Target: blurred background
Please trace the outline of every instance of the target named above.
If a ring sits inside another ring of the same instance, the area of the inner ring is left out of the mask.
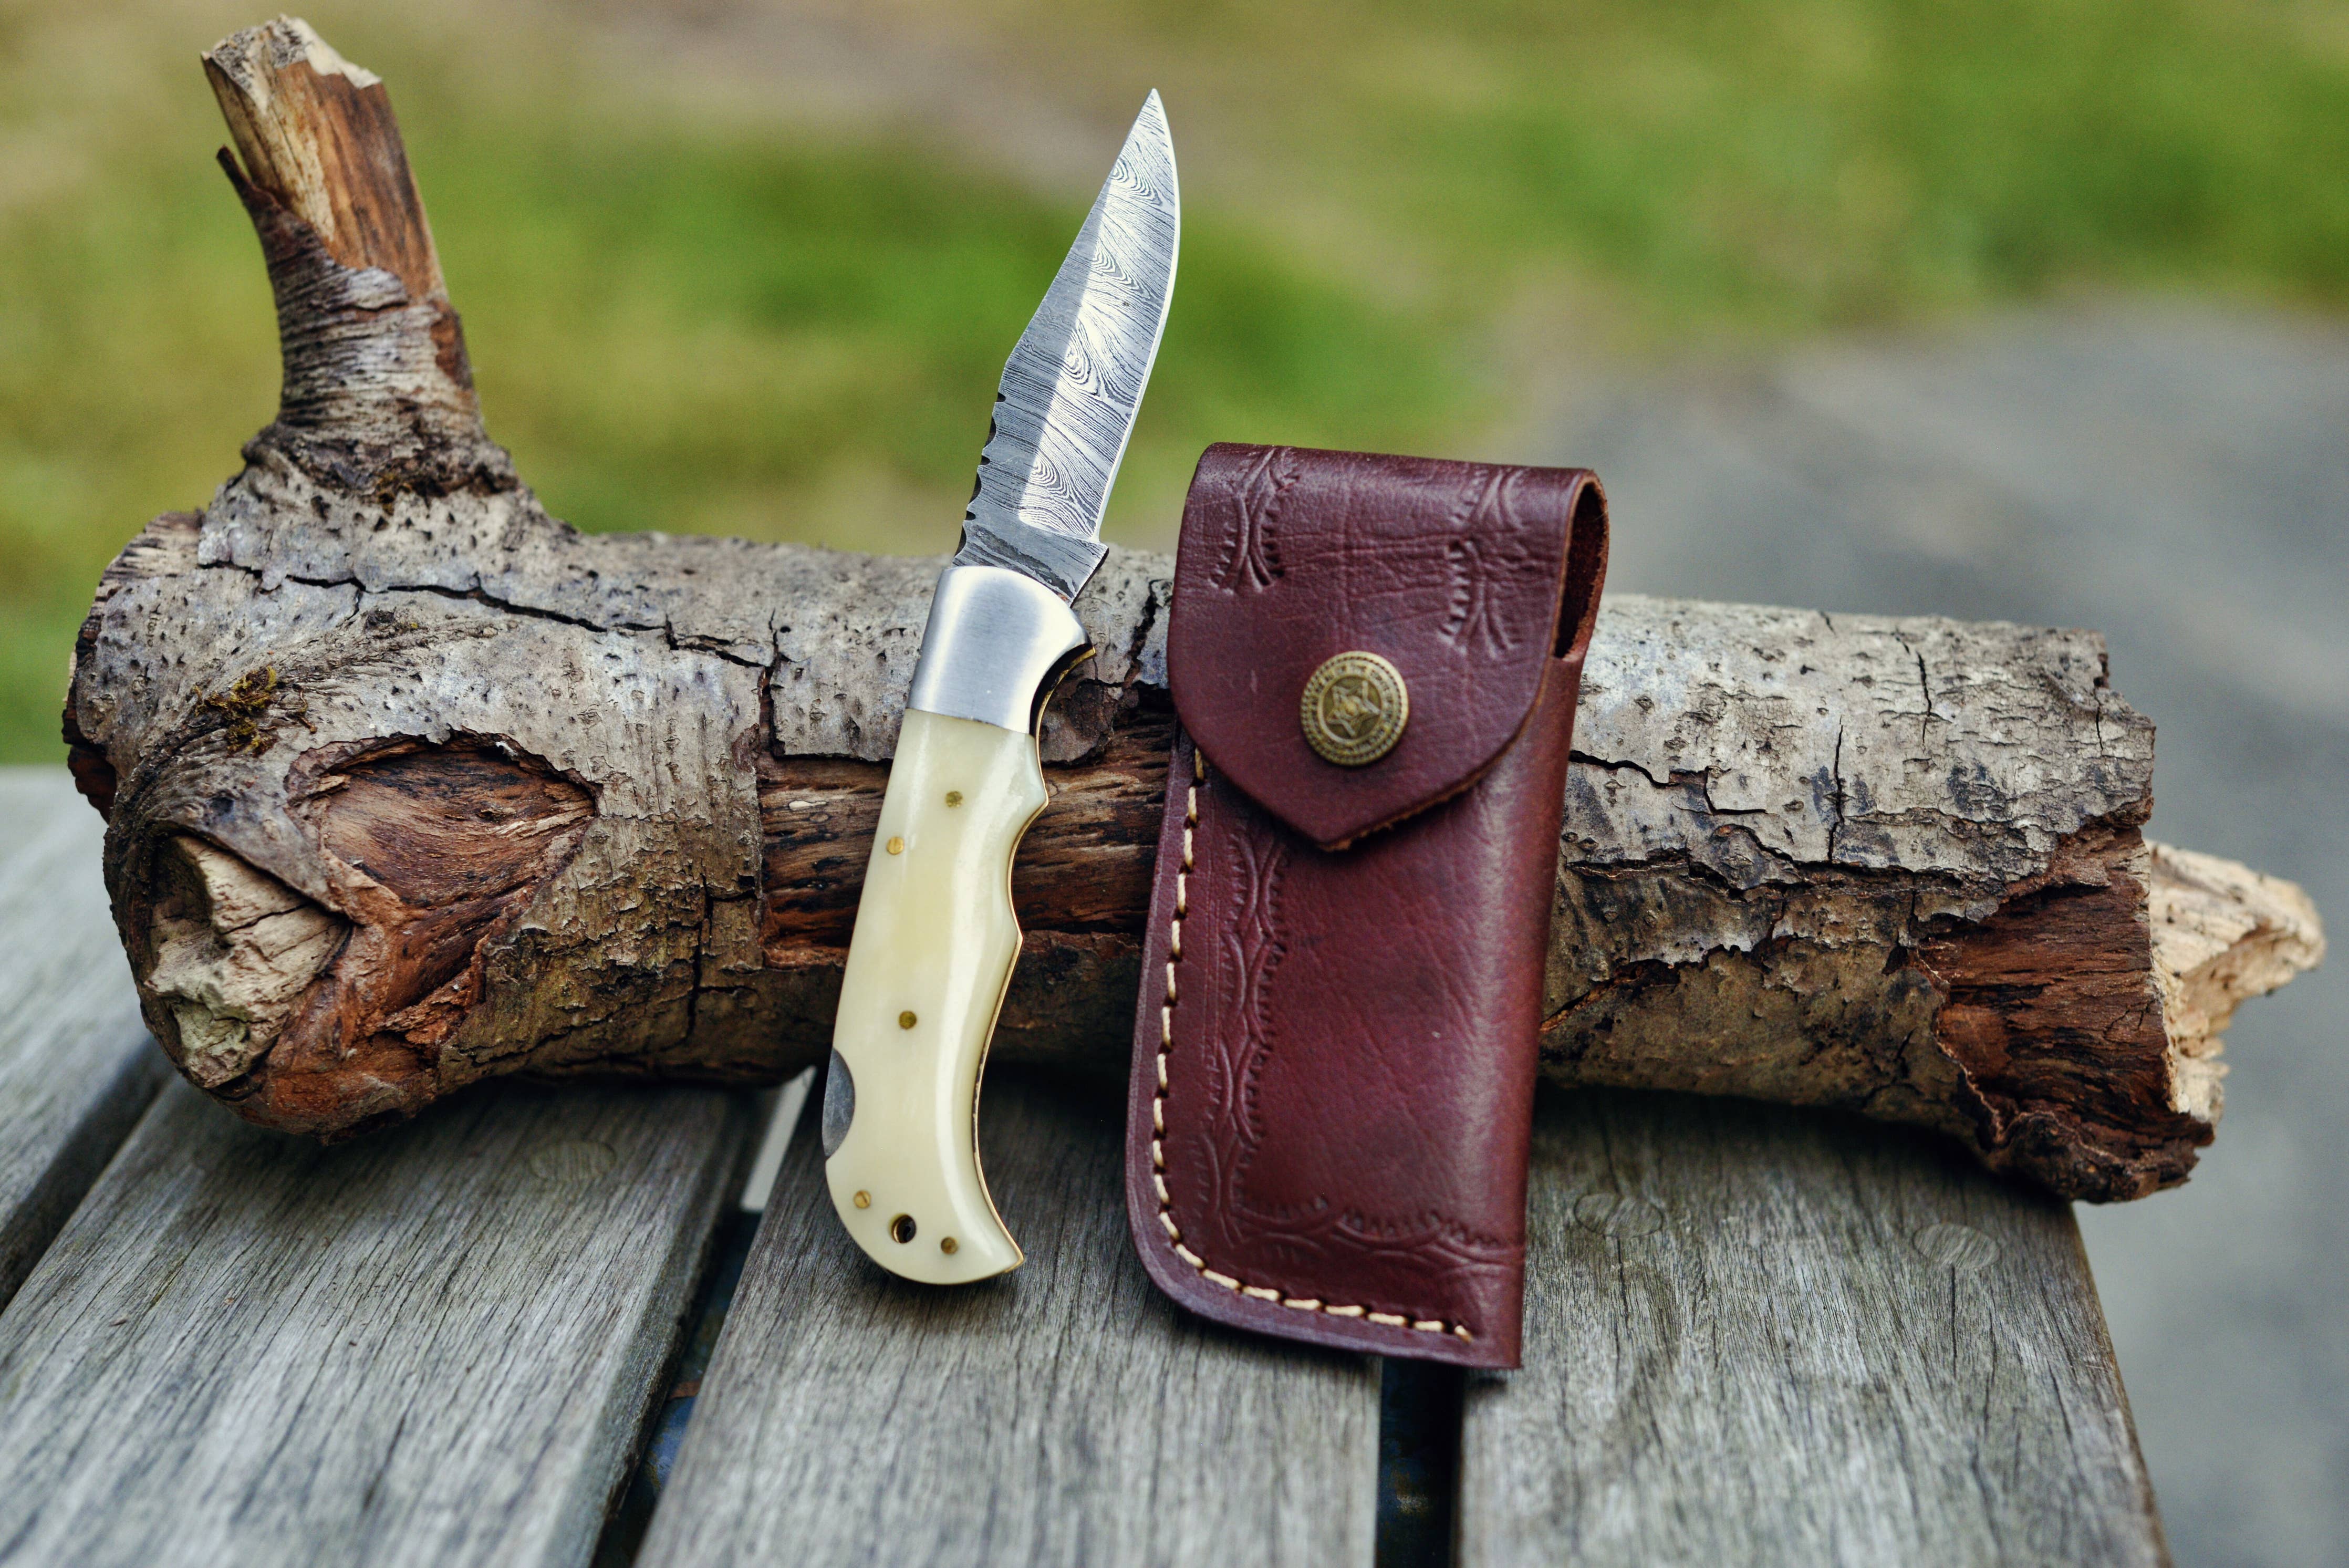
[[[2349,599],[2349,5],[2305,0],[1584,0],[1413,5],[722,0],[322,0],[305,14],[340,51],[388,78],[470,341],[487,420],[554,512],[587,529],[704,530],[891,552],[948,549],[996,378],[1146,87],[1165,94],[1185,180],[1185,259],[1173,321],[1108,525],[1114,539],[1169,547],[1191,462],[1210,440],[1258,440],[1594,465],[1614,496],[1619,589],[2095,627],[2112,639],[2114,684],[2161,724],[2155,835],[2299,878],[2329,912],[2348,909]],[[258,248],[211,154],[225,140],[197,53],[264,12],[221,0],[0,0],[0,762],[55,762],[67,651],[100,567],[151,514],[203,505],[275,404],[277,351]],[[2349,1562],[2349,1067],[2338,967],[2243,1013],[2221,1138],[2188,1188],[2082,1218],[2173,1543],[2184,1564]]]

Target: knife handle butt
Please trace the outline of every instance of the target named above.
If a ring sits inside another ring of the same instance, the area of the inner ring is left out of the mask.
[[[980,1168],[976,1134],[978,1096],[987,1047],[1020,944],[1009,880],[1014,851],[1047,798],[1034,734],[918,710],[906,712],[865,877],[835,1022],[833,1073],[849,1075],[834,1105],[848,1104],[843,1127],[828,1113],[826,1180],[835,1207],[855,1242],[885,1269],[912,1280],[940,1284],[976,1282],[1019,1267],[1023,1255],[997,1214]]]

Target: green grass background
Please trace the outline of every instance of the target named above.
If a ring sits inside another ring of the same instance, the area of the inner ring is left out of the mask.
[[[1055,95],[1092,121],[1158,85],[1185,155],[1185,246],[1175,312],[1110,524],[1111,536],[1164,544],[1197,449],[1218,438],[1467,452],[1485,450],[1549,376],[1760,348],[1805,333],[1928,321],[2048,295],[2184,290],[2338,308],[2349,296],[2349,6],[2237,0],[1707,0],[1519,4],[923,5],[898,0],[894,25],[1014,42],[1030,74],[999,90]],[[825,133],[786,116],[714,112],[689,84],[648,87],[591,36],[598,14],[512,5],[313,6],[321,32],[388,80],[470,339],[489,422],[555,513],[588,529],[709,530],[891,551],[947,547],[1000,365],[1091,197],[919,130]],[[0,761],[53,759],[67,649],[100,567],[152,513],[203,504],[275,403],[274,321],[254,243],[210,154],[223,139],[195,53],[258,14],[202,0],[89,7],[62,0],[0,0]]]

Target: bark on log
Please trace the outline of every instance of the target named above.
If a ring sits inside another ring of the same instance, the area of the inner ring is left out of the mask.
[[[286,372],[282,409],[207,510],[157,518],[107,573],[78,644],[66,722],[78,781],[109,818],[106,874],[150,1025],[187,1076],[262,1124],[340,1137],[504,1072],[771,1081],[822,1057],[858,886],[936,563],[660,535],[585,537],[547,515],[480,425],[461,340],[381,86],[289,21],[229,38],[206,57],[243,161],[222,160],[259,232],[277,299]],[[1679,1088],[1848,1108],[1955,1135],[1988,1162],[2074,1197],[2126,1199],[2184,1179],[2219,1113],[2218,1038],[2234,1005],[2317,961],[2323,936],[2298,889],[2222,863],[2147,846],[2153,728],[2114,693],[2094,634],[1615,597],[1603,614],[1587,676],[1559,862],[1543,1064],[1557,1082]],[[1163,634],[1169,562],[1115,550],[1077,607],[1101,648],[1046,722],[1054,802],[1023,847],[1016,880],[1026,948],[998,1039],[1006,1054],[1123,1071],[1168,735]]]

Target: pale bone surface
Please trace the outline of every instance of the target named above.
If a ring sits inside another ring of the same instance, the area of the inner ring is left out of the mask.
[[[98,607],[100,634],[76,686],[78,719],[127,778],[160,733],[262,663],[279,669],[298,702],[266,720],[284,739],[256,757],[202,747],[171,793],[189,827],[233,835],[243,856],[314,898],[326,891],[305,836],[283,812],[284,777],[302,750],[393,734],[501,736],[602,791],[589,858],[625,884],[735,895],[755,885],[758,839],[753,761],[762,683],[773,704],[770,742],[780,755],[885,760],[892,753],[938,562],[697,537],[577,535],[512,494],[361,505],[267,462],[226,486],[201,528],[158,537],[156,556]],[[2104,684],[2102,642],[2092,634],[1930,620],[1880,621],[1619,596],[1603,608],[1586,679],[1564,855],[1566,865],[1688,867],[1690,909],[1615,939],[1607,962],[1682,961],[1752,947],[1780,923],[1733,897],[1836,866],[1928,878],[1940,894],[1902,921],[1967,910],[2045,867],[2052,846],[2086,822],[2140,805],[2151,786],[2152,728]],[[1166,557],[1115,549],[1077,607],[1101,651],[1071,686],[1164,686]],[[1110,725],[1102,705],[1062,698],[1047,730],[1047,761],[1071,761],[1097,751]],[[577,877],[545,899],[556,919],[592,896]],[[634,872],[622,842],[658,853]],[[611,941],[634,940],[649,917],[637,915]]]
[[[5,1305],[167,1075],[140,1020],[128,967],[109,919],[98,862],[102,826],[55,768],[0,768],[0,1307]]]
[[[329,1152],[250,1127],[174,1085],[0,1323],[0,1562],[580,1562],[590,1548],[738,1147],[719,1096],[683,1090],[491,1092],[378,1138]],[[1804,1113],[1595,1093],[1543,1102],[1534,1158],[1527,1368],[1472,1391],[1462,1501],[1465,1561],[1746,1561],[1776,1543],[1800,1562],[2150,1561],[2155,1534],[2091,1285],[2065,1211],[1903,1135]],[[1232,1561],[1368,1559],[1377,1385],[1367,1364],[1256,1342],[1182,1318],[1140,1276],[1116,1199],[1118,1107],[1005,1075],[989,1094],[988,1155],[1037,1259],[1011,1280],[954,1293],[895,1283],[863,1263],[832,1220],[811,1135],[799,1138],[740,1290],[647,1562],[899,1561]],[[26,1000],[31,1076],[70,1085],[53,1066],[130,1008],[89,860],[95,819],[47,770],[0,777],[11,805],[0,916],[33,940],[0,950],[0,990]],[[31,985],[68,967],[87,982]]]
[[[535,892],[519,930],[493,940],[492,988],[434,1047],[440,1091],[518,1065],[564,1067],[605,1059],[796,1069],[821,1052],[837,970],[766,968],[760,943],[759,757],[885,759],[893,750],[937,563],[706,538],[577,535],[518,486],[378,501],[321,486],[264,444],[200,522],[159,522],[105,592],[75,685],[75,720],[121,774],[129,808],[112,853],[173,836],[213,842],[331,910],[367,880],[329,858],[289,805],[288,775],[305,754],[398,736],[495,742],[584,784],[596,805],[577,854]],[[1980,919],[2020,889],[2121,869],[2145,883],[2162,867],[2081,847],[2134,829],[2151,799],[2152,727],[2111,689],[2095,634],[1919,618],[1893,619],[1615,596],[1602,611],[1588,665],[1561,850],[1543,1057],[1555,1081],[1693,1089],[1842,1106],[1972,1136],[1965,1086],[1935,1040],[1936,993],[1901,957],[1950,922]],[[1044,733],[1048,762],[1095,756],[1138,690],[1163,689],[1166,558],[1115,549],[1076,607],[1102,651],[1064,690]],[[2199,1008],[2169,1039],[2160,1110],[2209,1124],[2218,1109],[2215,1033],[2227,1008]],[[228,744],[202,701],[264,669],[279,685],[257,722],[266,748]],[[1057,1037],[1023,965],[1011,1009],[1047,1020],[1006,1048],[1116,1066],[1122,1042]],[[2315,928],[2268,966],[2222,965],[2237,1001],[2314,960]],[[1131,987],[1131,960],[1081,959],[1081,982]],[[2154,1179],[2140,1174],[2081,1191],[2130,1197]]]
[[[823,1190],[812,1137],[799,1139],[771,1201],[699,1397],[693,1423],[640,1560],[647,1568],[764,1564],[1164,1564],[1222,1568],[1250,1562],[1369,1563],[1380,1399],[1376,1364],[1237,1334],[1185,1317],[1150,1285],[1128,1241],[1122,1195],[1119,1099],[1009,1074],[988,1089],[985,1161],[1031,1259],[1019,1272],[985,1284],[944,1291],[900,1281],[874,1267],[842,1233]]]
[[[854,946],[843,979],[826,1102],[853,1107],[836,1140],[828,1132],[825,1178],[842,1225],[870,1256],[894,1272],[935,1285],[968,1284],[1019,1267],[1022,1250],[999,1219],[978,1159],[977,1096],[996,1011],[1020,947],[1009,894],[1013,847],[1046,798],[1032,737],[985,723],[919,711],[908,713],[858,909]],[[830,1091],[853,1084],[858,1091],[835,1100]]]
[[[163,1093],[0,1319],[0,1564],[575,1564],[587,1559],[688,1303],[705,1243],[749,1129],[741,1103],[715,1090],[495,1090],[378,1138],[333,1149],[248,1126],[183,1084]]]
[[[116,804],[107,862],[155,1030],[194,1076],[260,1118],[330,1132],[408,1112],[477,1078],[522,1068],[781,1078],[821,1054],[838,957],[763,945],[761,769],[816,758],[885,759],[892,749],[936,564],[656,535],[585,539],[546,514],[481,428],[459,328],[385,98],[298,25],[284,19],[222,42],[207,60],[251,180],[233,175],[261,239],[279,308],[286,375],[279,414],[203,515],[159,518],[107,575],[78,663],[69,711],[78,764]],[[2183,1179],[2219,1108],[2212,1033],[2163,1027],[2188,991],[2147,974],[2146,887],[2159,872],[2135,836],[2150,798],[2151,727],[2111,692],[2095,636],[1925,618],[1895,620],[1618,597],[1600,620],[1564,836],[1543,1060],[1557,1081],[1678,1087],[1845,1106],[1942,1128],[2070,1193],[2116,1199]],[[396,892],[318,841],[339,761],[420,742],[496,754],[572,792],[576,832],[492,922],[460,975],[385,956]],[[1097,756],[1131,704],[1163,699],[1166,561],[1117,552],[1077,605],[1103,651],[1063,692],[1043,738],[1048,763]],[[1020,969],[1007,1044],[1038,1055],[1121,1064],[1113,1015],[1137,963],[1131,934],[1094,928]],[[2095,909],[2106,914],[2079,944],[2103,961],[2081,1012],[2059,972],[2006,987],[2021,1009],[1958,999],[1982,943],[1935,971],[1920,955],[2031,899]],[[171,866],[221,903],[268,911],[219,940],[144,924]],[[2257,923],[2237,940],[2282,961],[2211,965],[2221,1003],[2313,959],[2315,941],[2271,941]],[[422,978],[440,988],[388,1014],[366,1006]],[[337,941],[341,956],[301,995],[307,961]],[[1997,1080],[2011,1025],[2022,1078]]]
[[[1462,1453],[1459,1562],[1466,1568],[1527,1563],[1899,1564],[2165,1564],[2168,1557],[2102,1316],[2070,1211],[1879,1127],[1735,1102],[1596,1092],[1545,1098],[1537,1117],[1529,1220],[1531,1251],[1523,1372],[1471,1382]]]
[[[282,422],[254,446],[254,465],[222,492],[202,528],[165,526],[135,546],[146,581],[125,581],[101,607],[74,700],[77,720],[119,769],[136,819],[124,833],[188,834],[249,861],[291,889],[332,907],[326,869],[284,810],[285,763],[319,736],[375,738],[392,732],[443,738],[477,721],[510,722],[595,786],[606,811],[564,877],[544,890],[522,929],[555,961],[540,968],[515,957],[485,1021],[450,1044],[452,1076],[468,1076],[468,1052],[565,1038],[585,1054],[656,1046],[697,1028],[759,1035],[772,1028],[750,1008],[717,1005],[761,982],[745,978],[756,899],[744,895],[743,867],[756,865],[758,825],[750,774],[757,745],[771,739],[784,755],[884,757],[888,751],[933,564],[905,565],[709,542],[650,539],[582,541],[547,518],[471,421],[471,394],[452,395],[446,363],[431,350],[437,268],[407,282],[378,266],[341,267],[303,249],[295,235],[280,298],[329,318],[326,334],[295,312]],[[1885,883],[1909,877],[1930,882],[1931,898],[1981,898],[2002,880],[2001,865],[2045,866],[2063,820],[2093,821],[2114,796],[2141,801],[2144,779],[2116,792],[2078,769],[2081,758],[2107,756],[2102,700],[2083,725],[2077,672],[2038,682],[2051,696],[2044,719],[2002,713],[2005,696],[1978,714],[2002,733],[1959,726],[1946,742],[1965,766],[1937,785],[1938,760],[1924,744],[1942,710],[1930,661],[1918,663],[1917,703],[1903,700],[1904,683],[1880,678],[1894,657],[1880,635],[1865,649],[1840,644],[1848,623],[1835,624],[1827,650],[1869,654],[1837,691],[1856,722],[1836,728],[1838,739],[1857,737],[1846,763],[1839,744],[1829,773],[1837,789],[1826,859],[1791,861],[1806,877],[1850,865]],[[1719,837],[1734,856],[1739,826],[1716,806],[1741,807],[1744,796],[1708,797],[1715,774],[1681,782],[1669,768],[1642,775],[1661,796],[1661,850],[1619,849],[1630,859],[1581,861],[1570,847],[1568,867],[1652,867],[1661,919],[1624,924],[1624,962],[1678,940],[1683,917],[1671,894],[1686,893],[1703,952],[1746,953],[1757,922],[1776,929],[1775,910],[1764,921],[1751,900],[1785,884],[1728,878],[1745,902],[1727,920],[1716,895],[1722,880],[1699,846]],[[1163,607],[1152,583],[1164,576],[1164,562],[1128,558],[1122,579],[1103,581],[1092,605],[1110,649],[1089,694],[1115,693],[1133,677],[1163,683]],[[201,695],[221,693],[244,674],[282,666],[287,683],[258,722],[278,744],[264,751],[223,745],[220,727],[202,724]],[[489,1446],[462,1451],[393,1498],[398,1501],[434,1484],[467,1487],[436,1523],[447,1534],[499,1511],[501,1494],[478,1483],[519,1449]],[[348,1198],[392,1234],[417,1208],[496,1213],[478,1191],[447,1192],[428,1172],[396,1196],[373,1189]],[[471,1125],[502,1096],[328,1158],[304,1151],[274,1156],[286,1161],[387,1159]],[[114,1476],[136,1476],[148,1434],[124,1426],[105,1403],[78,1403],[54,1393],[49,1419],[78,1420],[116,1445]],[[121,1288],[113,1271],[86,1266],[88,1318],[115,1329],[137,1322],[153,1362],[181,1341],[133,1314],[119,1325],[104,1316],[107,1288],[147,1303],[177,1303],[166,1280],[160,1296]],[[196,1345],[197,1392],[244,1376],[254,1341],[274,1355],[276,1343],[244,1319],[239,1335]],[[1624,717],[1640,733],[1618,733],[1591,752],[1597,766],[1619,773],[1643,736],[1656,742],[1644,754],[1670,759],[1681,712]],[[2000,831],[1994,811],[2033,783],[2014,763],[2035,756],[2059,771],[2042,779],[2057,810],[2025,809],[2019,833]],[[1050,739],[1054,758],[1081,756],[1098,743],[1107,709],[1078,701]],[[127,1211],[115,1178],[130,1182],[164,1148],[142,1136],[83,1215],[121,1220]],[[29,1377],[103,1376],[127,1362],[62,1355],[23,1364]],[[1788,733],[1764,722],[1729,749],[1766,775],[1777,765],[1768,742]],[[2033,634],[1975,627],[1970,658],[2000,664],[2002,637],[2027,656]],[[455,1388],[460,1415],[478,1415],[465,1379],[448,1377],[409,1403],[430,1416]],[[1639,812],[1584,826],[1596,855],[1619,838],[1633,845]],[[321,1508],[367,1496],[358,1466],[339,1469],[340,1485],[321,1485]],[[93,1511],[134,1498],[123,1520],[102,1517],[101,1528],[134,1530],[141,1518],[135,1488],[126,1485],[89,1506]],[[206,1217],[171,1209],[183,1199],[150,1179],[143,1188],[159,1213],[196,1225]],[[98,1333],[50,1302],[38,1320],[56,1336]],[[2126,769],[2140,771],[2150,756],[2142,725],[2132,723],[2120,749]],[[316,1451],[332,1454],[373,1428],[355,1414]],[[533,1257],[538,1271],[516,1285],[525,1294],[562,1277],[558,1261]],[[193,1119],[199,1112],[190,1093],[179,1090],[155,1115]],[[304,475],[336,472],[338,452],[357,456],[347,483],[322,483]],[[1719,634],[1725,668],[1740,666],[1742,630]],[[1863,759],[1871,717],[1889,741],[1883,753]],[[339,1297],[323,1286],[292,1305],[326,1310]],[[696,1220],[679,1219],[671,1231],[647,1221],[639,1234],[695,1233]],[[1746,825],[1757,853],[1772,849],[1750,809]],[[2008,695],[2028,691],[2038,676],[1994,682]],[[1702,637],[1713,612],[1690,608],[1685,617]],[[1796,763],[1816,763],[1818,734],[1796,749]],[[184,1323],[215,1324],[219,1311],[199,1314],[187,1301]],[[401,1402],[398,1382],[372,1390],[388,1405]],[[1766,781],[1798,785],[1809,775],[1793,768]],[[266,1137],[234,1128],[208,1134],[222,1140]],[[583,1523],[564,1540],[574,1555],[584,1549]],[[616,978],[601,989],[570,981],[601,973]],[[774,708],[771,732],[758,709],[761,690]],[[2038,646],[2066,664],[2062,638]],[[378,1529],[353,1550],[398,1538]],[[1126,1405],[1146,1404],[1160,1389],[1137,1389]],[[522,1246],[492,1231],[482,1246]],[[1886,821],[1870,822],[1882,801],[1895,802]],[[131,1224],[125,1243],[151,1246]],[[29,1289],[49,1303],[44,1274]],[[607,1345],[566,1347],[589,1357]],[[2094,639],[2070,639],[2074,649],[2093,649]],[[446,413],[445,421],[419,417],[417,410]],[[577,1168],[579,1161],[555,1158],[555,1169]],[[78,1220],[66,1244],[87,1234]],[[407,483],[415,471],[433,483]]]

